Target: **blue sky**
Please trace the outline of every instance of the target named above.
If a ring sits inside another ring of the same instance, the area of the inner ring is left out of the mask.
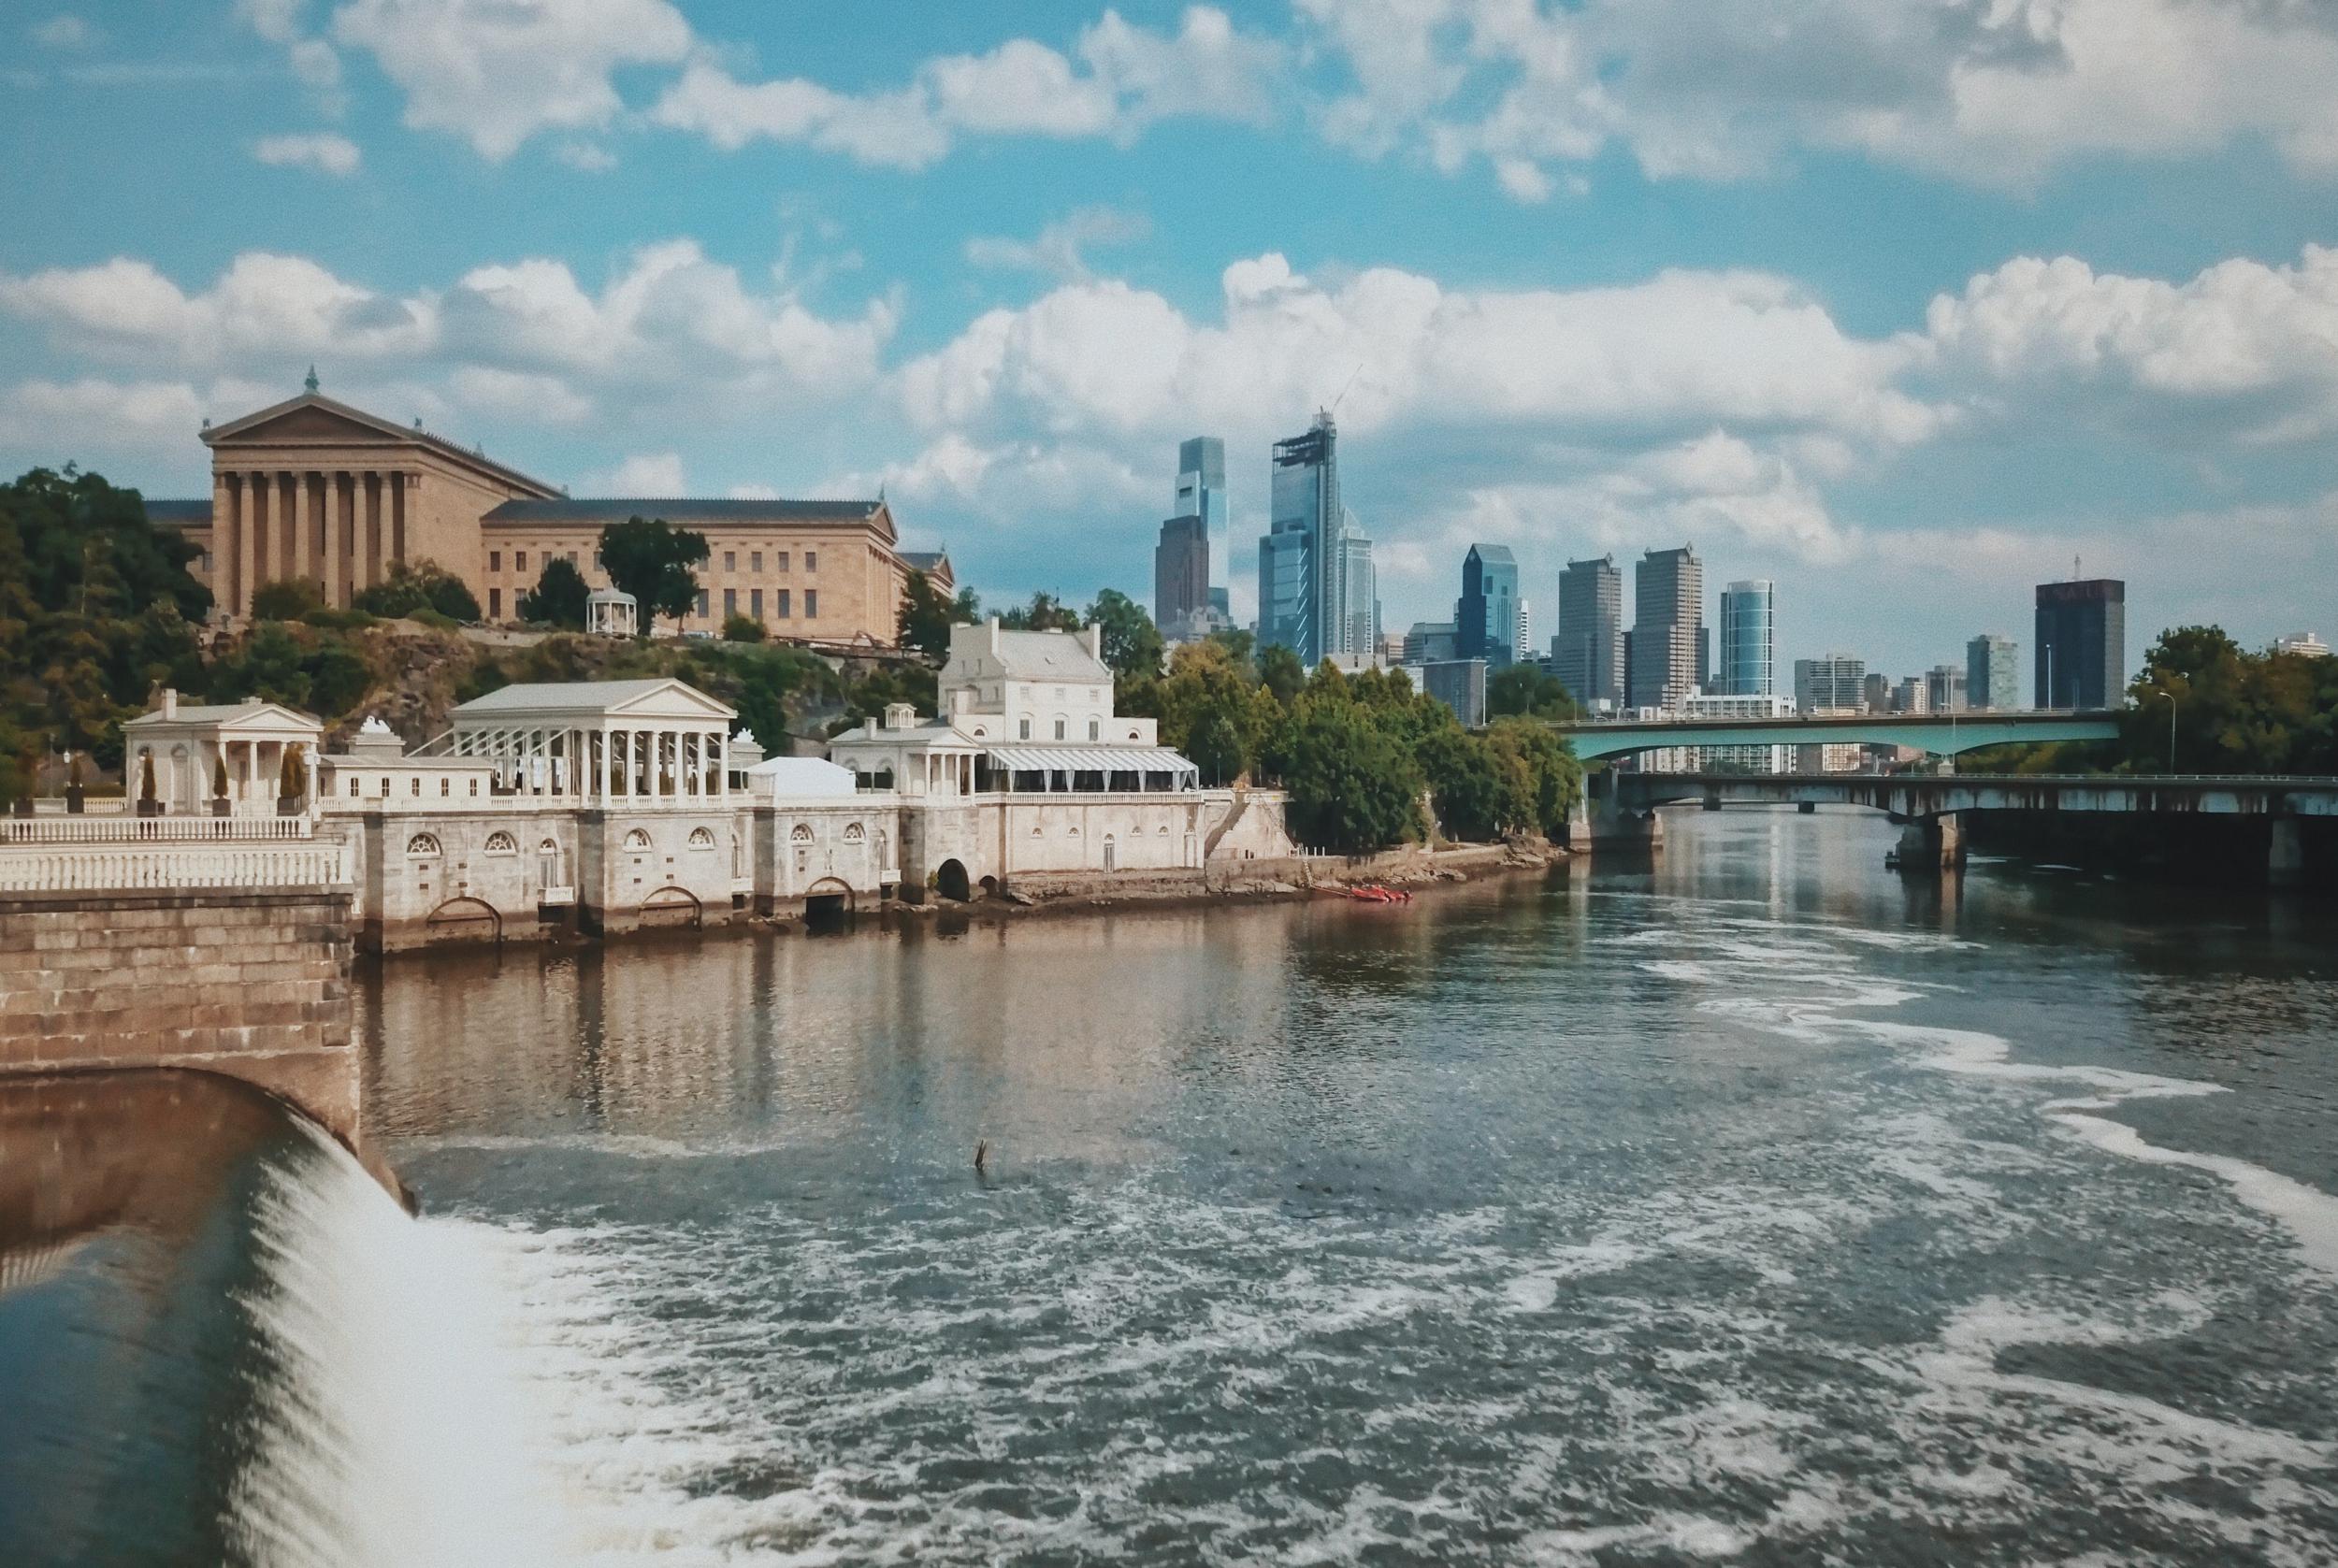
[[[0,134],[10,187],[0,234],[0,464],[79,462],[161,496],[204,488],[197,427],[288,396],[311,362],[336,396],[455,437],[582,494],[888,494],[914,544],[943,544],[987,598],[1150,589],[1150,553],[1183,436],[1227,439],[1238,610],[1251,603],[1269,445],[1340,393],[1346,495],[1378,544],[1386,625],[1446,618],[1471,540],[1512,544],[1544,640],[1566,558],[1696,543],[1710,580],[1776,579],[1782,661],[1842,646],[1900,674],[1954,656],[1975,631],[2028,632],[2030,583],[2071,568],[2127,577],[2136,651],[2162,625],[2215,619],[2250,641],[2338,626],[2338,30],[2332,7],[2297,0],[1334,0],[1227,6],[671,4],[667,0],[127,0],[9,7],[0,47]]]

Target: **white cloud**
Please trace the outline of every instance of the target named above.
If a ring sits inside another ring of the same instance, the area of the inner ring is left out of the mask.
[[[599,144],[581,140],[570,140],[561,143],[555,151],[555,155],[563,163],[583,172],[594,173],[604,172],[615,167],[618,161],[613,154]]]
[[[84,269],[53,268],[22,277],[0,273],[0,309],[45,325],[62,344],[106,356],[212,370],[325,355],[370,359],[426,351],[434,338],[433,308],[427,298],[392,299],[342,281],[306,258],[253,252],[238,256],[210,288],[191,296],[144,261],[120,257]]]
[[[345,137],[330,133],[277,135],[261,138],[253,146],[253,154],[258,162],[273,166],[310,168],[335,177],[346,177],[355,172],[362,159],[358,146]]]
[[[540,131],[598,129],[608,125],[623,107],[612,75],[624,66],[679,64],[690,51],[694,37],[685,17],[667,0],[350,0],[334,16],[334,36],[345,47],[367,50],[407,95],[406,124],[461,136],[483,157],[501,161]],[[245,0],[245,5],[279,6],[285,0]]]
[[[1549,9],[1520,0],[1297,0],[1327,52],[1346,63],[1354,84],[1317,115],[1327,138],[1372,156],[1408,147],[1448,172],[1483,162],[1514,198],[1542,200],[1549,164],[1580,164],[1620,143],[1655,178],[1734,179],[1767,172],[1799,148],[1855,149],[1970,181],[2024,187],[2073,158],[2101,154],[2161,157],[2210,152],[2243,137],[2264,137],[2302,169],[2338,168],[2338,15],[2310,0],[1597,0]]]
[[[329,42],[308,32],[308,0],[237,0],[235,14],[261,38],[284,49],[288,65],[296,77],[328,112],[339,113],[343,106],[340,62]]]
[[[576,424],[593,416],[595,403],[556,377],[511,371],[483,366],[463,366],[454,370],[449,379],[450,389],[464,408],[494,422]]]
[[[652,109],[652,120],[670,128],[700,134],[726,151],[766,139],[839,152],[869,165],[922,169],[946,155],[960,136],[1108,137],[1125,142],[1162,118],[1195,116],[1259,122],[1271,117],[1269,84],[1281,65],[1279,46],[1236,30],[1221,10],[1190,7],[1174,36],[1130,24],[1110,9],[1083,33],[1070,56],[1032,39],[1013,38],[984,53],[940,57],[924,62],[902,88],[853,94],[799,78],[743,83],[711,54],[696,59]]]
[[[668,452],[630,454],[605,475],[588,476],[587,492],[616,497],[671,498],[688,494],[682,460],[677,453]]]
[[[69,13],[60,13],[27,29],[28,36],[44,48],[64,50],[84,50],[94,46],[99,40],[99,32],[82,17]]]
[[[1090,273],[1084,252],[1088,247],[1125,244],[1145,238],[1152,232],[1149,221],[1141,214],[1126,212],[1107,207],[1084,208],[1044,226],[1035,237],[1028,241],[998,237],[977,237],[968,239],[963,250],[969,264],[983,267],[1035,271],[1066,280],[1086,278]]]

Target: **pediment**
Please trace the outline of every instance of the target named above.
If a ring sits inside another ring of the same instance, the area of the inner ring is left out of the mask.
[[[277,410],[267,410],[212,433],[212,444],[258,445],[284,443],[392,447],[411,444],[411,435],[364,417],[356,417],[313,403],[303,402]]]

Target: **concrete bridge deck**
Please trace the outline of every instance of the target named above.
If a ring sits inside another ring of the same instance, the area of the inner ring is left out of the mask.
[[[2006,744],[2112,740],[2118,736],[2118,713],[2108,711],[1984,711],[1929,714],[1849,714],[1756,719],[1670,718],[1650,721],[1554,723],[1553,727],[1583,760],[1626,755],[1653,749],[1869,744],[1905,747],[1941,756]]]

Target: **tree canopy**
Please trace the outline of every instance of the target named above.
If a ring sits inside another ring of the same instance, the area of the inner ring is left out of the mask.
[[[603,528],[600,546],[602,567],[617,588],[634,597],[640,611],[640,630],[646,636],[655,616],[663,615],[678,621],[693,609],[700,587],[694,568],[710,560],[711,549],[703,534],[675,527],[663,519],[647,519],[636,514],[626,522]]]
[[[2121,768],[2137,772],[2338,774],[2338,658],[2245,651],[2215,626],[2193,626],[2165,630],[2147,653],[2129,692],[2134,703],[2121,720]]]
[[[564,555],[555,554],[546,559],[536,586],[520,596],[516,608],[523,622],[570,630],[583,630],[586,624],[590,590],[578,568]]]
[[[1576,717],[1576,704],[1563,683],[1534,663],[1514,663],[1493,673],[1487,683],[1486,709],[1489,717],[1517,715],[1554,720]]]
[[[1159,676],[1167,644],[1149,614],[1124,593],[1109,588],[1101,591],[1087,611],[1086,624],[1100,628],[1101,657],[1118,678]]]
[[[1071,632],[1081,630],[1083,623],[1078,612],[1050,593],[1040,591],[1034,593],[1028,606],[1009,609],[999,615],[1003,628],[1017,630],[1048,630]]]
[[[937,661],[946,657],[953,625],[973,624],[979,618],[979,600],[971,589],[961,589],[955,599],[945,597],[923,570],[914,568],[908,573],[897,632],[901,644]]]
[[[395,618],[411,617],[427,611],[457,623],[476,623],[482,616],[476,597],[459,577],[427,559],[410,564],[402,562],[392,565],[383,580],[354,595],[354,607],[373,615]]]

